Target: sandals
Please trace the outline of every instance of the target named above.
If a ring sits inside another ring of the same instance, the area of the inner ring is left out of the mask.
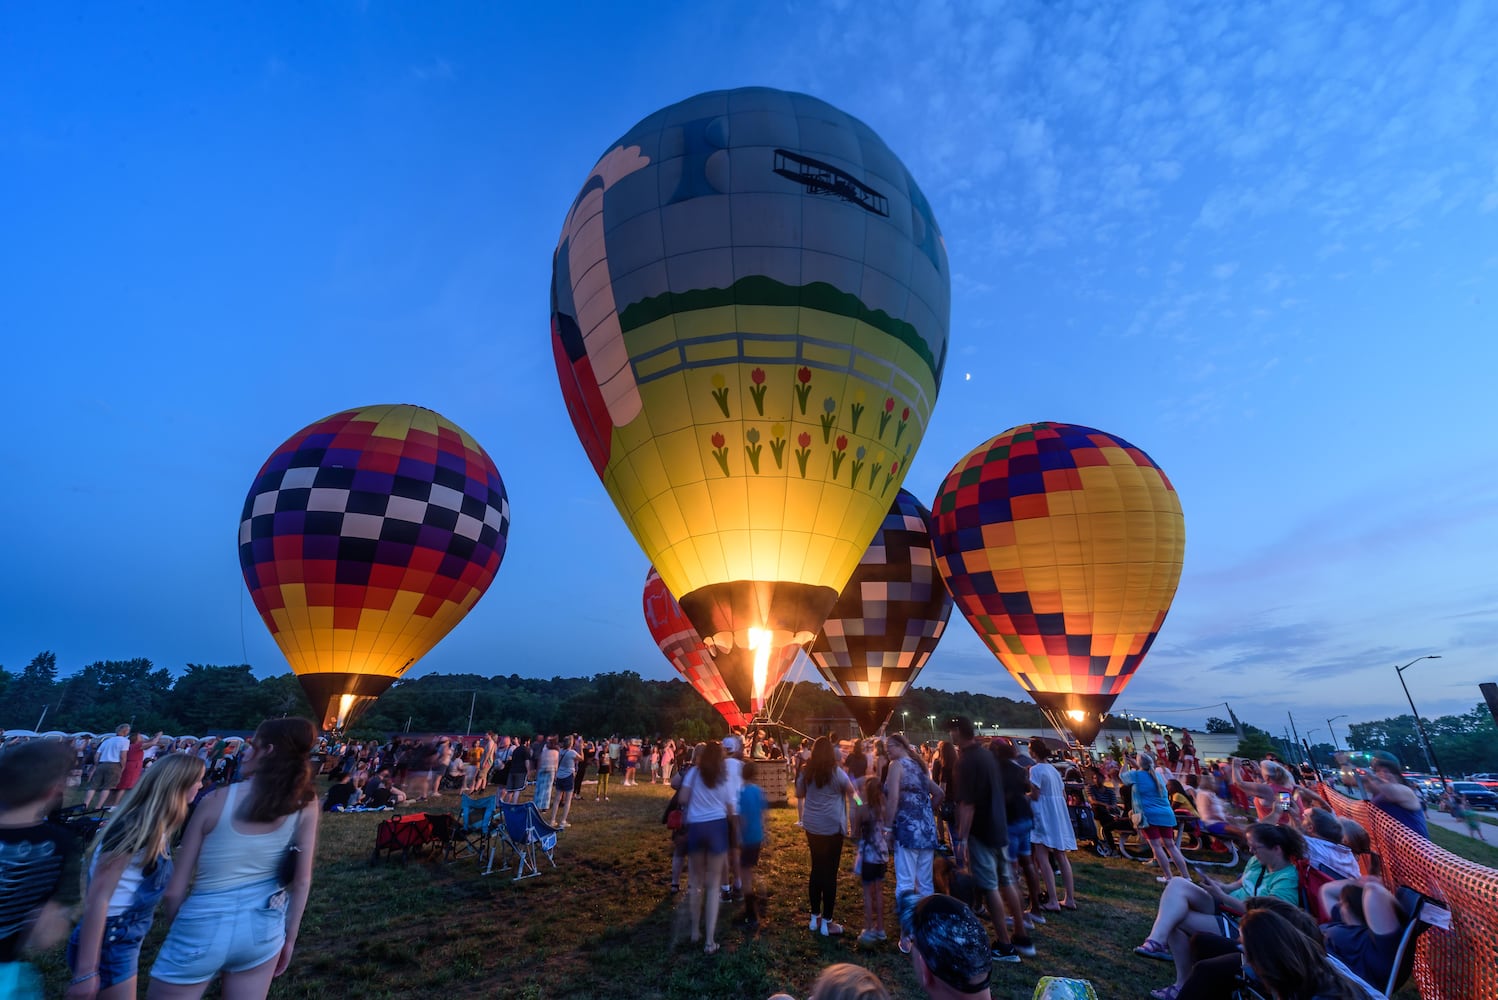
[[[716,954],[720,949],[720,944],[716,942],[708,942],[704,948],[704,953],[710,956]]]
[[[1176,1000],[1181,990],[1173,983],[1164,987],[1151,991],[1150,996],[1156,1000]]]
[[[1134,953],[1149,958],[1168,961],[1173,959],[1169,948],[1153,940],[1147,938],[1144,943],[1134,949]],[[1173,996],[1167,1000],[1173,1000]]]

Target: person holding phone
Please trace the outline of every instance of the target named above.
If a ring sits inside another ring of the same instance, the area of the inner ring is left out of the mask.
[[[1223,885],[1192,867],[1190,881],[1179,877],[1168,882],[1158,905],[1157,916],[1148,937],[1134,952],[1146,957],[1172,960],[1177,968],[1174,983],[1150,994],[1157,1000],[1174,1000],[1192,970],[1190,938],[1194,934],[1218,934],[1218,913],[1239,917],[1246,913],[1246,900],[1259,896],[1273,896],[1297,906],[1299,902],[1299,876],[1294,862],[1306,854],[1304,837],[1292,826],[1258,822],[1248,829],[1250,856],[1241,879]]]
[[[1259,822],[1290,824],[1294,816],[1293,795],[1296,789],[1296,782],[1292,772],[1277,761],[1266,759],[1260,762],[1259,766],[1263,781],[1252,781],[1242,778],[1239,766],[1241,758],[1231,757],[1229,771],[1231,783],[1252,799]]]

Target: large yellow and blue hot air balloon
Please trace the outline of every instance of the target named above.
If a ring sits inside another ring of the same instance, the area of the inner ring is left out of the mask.
[[[510,515],[506,489],[494,464],[482,447],[462,429],[431,410],[403,404],[368,406],[341,412],[309,425],[283,442],[261,467],[246,498],[238,537],[242,572],[256,608],[299,679],[324,728],[343,728],[465,617],[491,583],[505,552]]]
[[[1104,715],[1138,668],[1162,626],[1179,582],[1185,545],[1184,517],[1174,486],[1148,455],[1121,438],[1087,427],[1061,423],[1033,423],[1013,428],[980,445],[955,465],[939,490],[932,511],[932,542],[938,565],[957,606],[1010,673],[1059,726],[1068,726],[1084,744],[1092,742]]]
[[[702,94],[650,115],[610,146],[592,170],[566,217],[553,263],[552,346],[566,404],[584,448],[627,524],[717,661],[729,689],[762,691],[766,665],[788,645],[812,641],[899,489],[932,414],[946,352],[950,278],[945,249],[927,201],[901,162],[865,124],[815,98],[762,87]]]

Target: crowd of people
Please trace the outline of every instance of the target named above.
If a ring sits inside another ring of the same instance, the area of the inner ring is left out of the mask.
[[[1404,914],[1380,881],[1362,874],[1368,832],[1335,816],[1317,793],[1277,759],[1199,762],[1186,733],[1175,755],[1140,752],[1095,760],[1043,740],[979,739],[970,720],[956,718],[942,743],[915,744],[899,732],[878,740],[777,742],[759,730],[701,743],[571,735],[396,737],[383,742],[321,740],[306,719],[272,719],[244,740],[182,740],[133,734],[128,725],[99,740],[30,740],[0,750],[0,866],[9,891],[5,910],[28,915],[0,935],[0,996],[37,995],[22,953],[68,939],[69,998],[135,997],[140,945],[159,911],[169,930],[149,972],[151,997],[194,997],[219,978],[227,995],[260,997],[291,961],[310,888],[319,814],[418,803],[449,790],[531,803],[553,826],[563,830],[590,774],[593,801],[607,801],[611,785],[662,784],[672,791],[662,817],[671,842],[671,893],[681,893],[690,940],[714,955],[725,905],[743,904],[740,921],[752,929],[767,917],[767,895],[757,873],[767,841],[767,791],[752,779],[751,761],[781,761],[769,774],[791,785],[807,854],[806,919],[809,932],[829,938],[846,933],[837,909],[839,873],[849,858],[862,890],[859,948],[879,948],[892,938],[930,996],[983,996],[991,965],[1036,956],[1046,922],[1081,905],[1069,855],[1082,839],[1130,838],[1150,851],[1163,885],[1154,922],[1136,954],[1173,963],[1176,976],[1151,994],[1158,1000],[1221,996],[1248,970],[1277,996],[1364,997],[1388,978]],[[1423,802],[1394,758],[1379,754],[1360,781],[1375,807],[1424,836]],[[1241,844],[1249,858],[1239,878],[1218,882],[1184,857],[1180,832],[1189,826],[1206,837]],[[55,820],[69,777],[83,792],[82,809],[103,808],[105,820],[87,851]],[[825,975],[858,995],[881,996],[878,981],[851,966]],[[320,805],[314,761],[332,774]],[[898,914],[885,913],[886,883],[892,874]]]
[[[268,720],[235,752],[235,768],[219,782],[201,755],[163,745],[124,790],[118,786],[129,764],[106,739],[97,746],[87,782],[88,793],[122,793],[87,848],[62,820],[63,795],[79,761],[78,748],[67,739],[39,739],[15,743],[0,751],[0,907],[0,997],[41,997],[38,976],[22,957],[66,940],[71,977],[65,992],[69,1000],[135,998],[141,945],[160,911],[168,930],[149,972],[148,996],[162,1000],[199,997],[217,979],[225,997],[265,997],[273,980],[290,966],[312,881],[319,812],[310,761],[317,734],[309,721],[295,718]],[[133,746],[128,726],[121,726],[113,737]]]

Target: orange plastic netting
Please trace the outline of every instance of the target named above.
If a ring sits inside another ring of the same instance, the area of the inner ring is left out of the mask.
[[[1339,815],[1356,820],[1368,830],[1372,851],[1383,858],[1383,879],[1390,889],[1403,884],[1445,902],[1453,914],[1450,932],[1432,927],[1420,938],[1413,978],[1423,1000],[1498,1000],[1498,871],[1460,858],[1410,831],[1367,801],[1354,800],[1323,786],[1323,794]]]

